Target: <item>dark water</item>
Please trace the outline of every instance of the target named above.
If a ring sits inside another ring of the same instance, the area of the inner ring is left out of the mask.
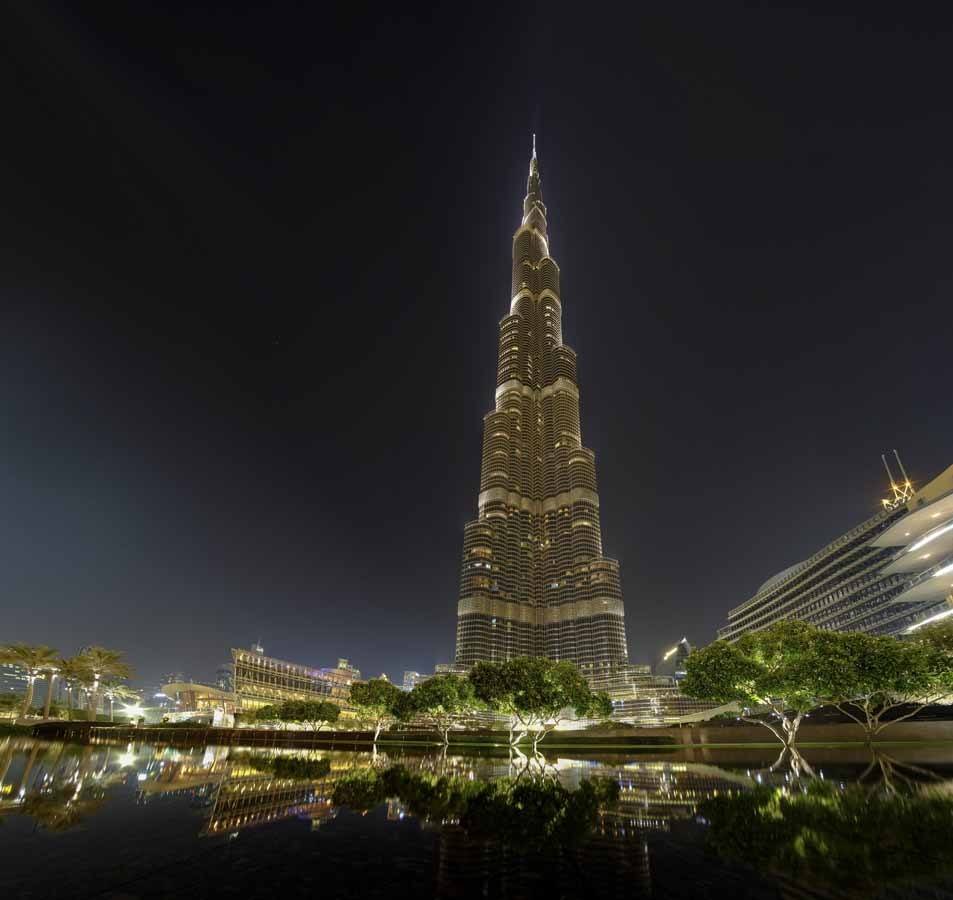
[[[699,748],[650,754],[551,755],[544,758],[419,753],[246,750],[216,747],[84,746],[0,738],[0,898],[255,897],[559,897],[700,898],[953,897],[953,747],[917,745],[893,746],[876,755],[860,749],[809,749],[802,759],[776,761],[767,750],[713,751]]]

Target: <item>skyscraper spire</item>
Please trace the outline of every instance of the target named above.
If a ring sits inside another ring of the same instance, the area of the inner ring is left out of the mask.
[[[468,667],[481,660],[500,660],[526,655],[573,661],[587,676],[602,675],[628,662],[618,562],[603,556],[594,453],[581,444],[575,352],[562,341],[559,267],[550,255],[534,135],[522,221],[513,238],[512,287],[509,314],[501,319],[495,408],[485,416],[481,479],[477,518],[465,525],[458,612],[456,663]]]
[[[536,136],[534,132],[532,155],[530,162],[526,193],[523,206],[523,227],[535,227],[545,239],[547,233],[546,210],[542,201],[541,182],[536,147]]]

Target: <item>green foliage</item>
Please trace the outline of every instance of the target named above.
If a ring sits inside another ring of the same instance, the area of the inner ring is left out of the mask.
[[[949,656],[953,656],[953,620],[949,618],[933,623],[917,630],[914,634],[913,641],[930,647]]]
[[[307,780],[315,780],[323,778],[329,775],[331,771],[331,764],[329,759],[310,759],[292,756],[256,754],[248,753],[229,753],[229,760],[235,763],[248,766],[259,771],[271,773],[280,778]]]
[[[768,727],[785,745],[793,743],[803,715],[827,702],[829,685],[818,665],[823,651],[822,637],[828,633],[800,621],[781,621],[761,631],[747,633],[734,643],[719,640],[687,657],[687,675],[681,682],[681,690],[688,696],[723,704],[737,702],[747,707],[767,707],[770,719],[748,719]]]
[[[459,820],[472,836],[495,838],[520,848],[536,849],[578,845],[590,834],[601,807],[617,802],[620,788],[614,779],[590,779],[582,783],[576,791],[570,791],[555,780],[544,778],[519,780],[504,779],[482,784],[469,801]]]
[[[612,716],[613,708],[612,702],[607,692],[594,692],[591,696],[589,706],[585,713],[586,717],[596,719],[608,719]]]
[[[280,705],[269,704],[254,710],[249,710],[243,713],[243,718],[249,722],[257,722],[264,723],[275,722],[280,719]]]
[[[822,692],[839,709],[864,727],[869,737],[877,733],[894,721],[900,721],[917,713],[923,706],[941,699],[950,692],[953,667],[949,658],[928,639],[904,641],[891,637],[856,633],[826,632],[819,639],[819,652],[815,665]],[[915,704],[913,711],[893,719],[881,720],[885,714],[907,704]]]
[[[705,800],[698,811],[710,824],[707,841],[723,858],[765,871],[782,874],[799,883],[831,885],[847,891],[847,896],[868,897],[888,884],[953,872],[953,856],[948,852],[953,835],[953,803],[948,797],[917,794],[906,796],[890,793],[872,795],[859,785],[840,790],[830,782],[812,781],[803,793],[764,788]]]
[[[393,796],[405,804],[412,815],[435,822],[457,821],[472,837],[497,840],[521,850],[575,845],[586,838],[594,826],[600,809],[617,801],[620,789],[614,779],[593,779],[583,782],[577,790],[570,791],[551,778],[500,779],[489,782],[472,781],[465,778],[410,772],[402,766],[394,766],[382,772],[371,769],[346,775],[335,784],[333,802],[361,812],[371,809]]]
[[[77,661],[80,667],[92,673],[95,679],[100,680],[106,678],[128,679],[132,677],[133,671],[130,665],[124,660],[122,652],[97,646],[89,648],[77,657]]]
[[[25,715],[30,711],[34,690],[34,681],[44,673],[55,670],[57,659],[57,651],[45,645],[29,645],[22,643],[14,643],[0,646],[0,663],[11,663],[23,670],[27,677],[26,691],[23,697],[21,709],[21,715]]]
[[[384,802],[387,798],[387,794],[379,772],[373,769],[367,769],[343,775],[335,784],[332,796],[332,802],[337,806],[346,806],[354,811],[361,812],[370,810]]]
[[[248,721],[265,722],[292,722],[304,725],[314,730],[318,730],[337,721],[340,715],[340,708],[335,704],[325,701],[297,701],[293,700],[274,705],[268,705],[242,715]]]
[[[510,743],[516,743],[529,732],[534,734],[534,746],[548,730],[552,730],[564,716],[565,710],[571,710],[580,716],[606,717],[611,714],[611,702],[606,694],[593,694],[584,678],[571,662],[532,657],[519,657],[502,663],[480,662],[471,670],[469,678],[478,699],[494,710],[510,717],[510,732],[522,732]]]
[[[36,676],[56,668],[57,651],[45,645],[30,645],[23,643],[13,643],[0,647],[0,662],[13,664],[23,669],[28,675]]]
[[[720,704],[739,701],[751,705],[759,705],[763,699],[756,685],[763,668],[754,660],[749,658],[737,645],[719,639],[706,647],[698,649],[688,657],[686,664],[687,673],[680,685],[682,692],[687,696],[710,701]]]
[[[680,685],[686,695],[721,703],[737,702],[749,706],[769,708],[772,720],[762,722],[787,744],[793,743],[801,715],[821,705],[832,704],[863,727],[870,738],[892,723],[913,716],[924,706],[953,696],[953,624],[940,623],[940,628],[925,628],[912,641],[854,632],[825,631],[800,622],[786,620],[764,630],[747,634],[734,643],[718,641],[692,654],[687,661],[687,675]],[[915,709],[887,719],[883,716],[909,703]]]
[[[421,684],[416,685],[403,701],[399,701],[399,711],[402,717],[407,718],[418,714],[429,718],[439,730],[448,744],[448,731],[464,716],[475,710],[479,706],[473,687],[469,680],[452,675],[436,675]]]
[[[128,679],[134,674],[131,666],[124,660],[122,652],[94,645],[75,658],[79,682],[87,689],[87,705],[90,720],[96,719],[103,679]]]
[[[75,787],[68,786],[47,792],[31,794],[26,797],[21,808],[21,813],[34,819],[37,825],[45,830],[56,832],[65,831],[82,824],[86,819],[100,810],[105,801],[105,792],[95,787],[84,787],[78,796]]]
[[[360,717],[373,723],[375,730],[375,740],[384,725],[388,722],[398,718],[403,712],[405,693],[386,679],[380,678],[352,685],[350,693],[350,702],[356,707]]]

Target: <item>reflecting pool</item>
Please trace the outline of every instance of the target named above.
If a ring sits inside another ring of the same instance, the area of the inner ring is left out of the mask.
[[[953,897],[953,747],[899,744],[879,749],[810,749],[802,756],[777,759],[766,749],[712,750],[699,747],[665,751],[537,756],[411,752],[267,751],[262,748],[74,745],[14,737],[0,739],[0,898],[272,897],[560,897],[705,898]]]

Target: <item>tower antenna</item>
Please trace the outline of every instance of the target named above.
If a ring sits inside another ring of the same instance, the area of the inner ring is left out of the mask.
[[[537,134],[533,133],[532,138],[532,157],[535,159],[537,155],[536,150],[536,135]]]
[[[882,460],[888,476],[888,479],[892,488],[896,488],[896,484],[892,473],[887,462],[886,455],[882,453],[881,456]]]
[[[898,452],[895,448],[893,451],[895,457],[901,473],[903,477],[905,485],[910,485],[910,481],[908,476],[905,470]]]
[[[898,452],[894,448],[893,453],[903,478],[902,483],[898,484],[895,479],[887,461],[886,454],[882,452],[881,457],[889,479],[892,496],[881,500],[884,510],[890,510],[895,509],[909,501],[914,494],[914,490],[901,461]]]

